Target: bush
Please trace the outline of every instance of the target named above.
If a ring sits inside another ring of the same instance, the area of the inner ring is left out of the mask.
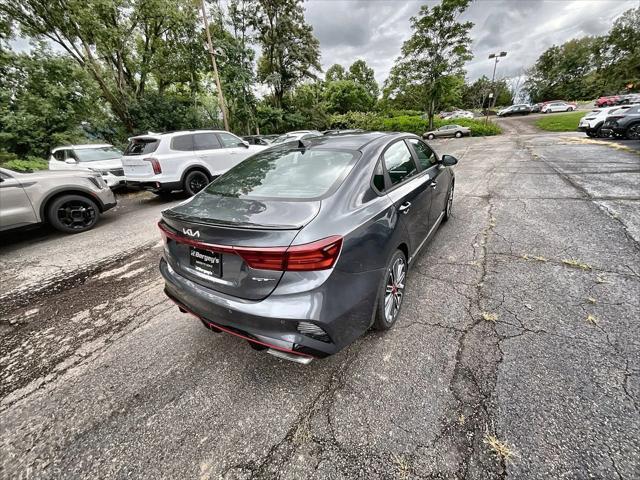
[[[333,115],[330,120],[331,124],[331,128],[352,129],[405,132],[421,135],[428,130],[428,121],[417,115],[402,115],[389,118],[371,113],[350,112],[342,115]],[[484,120],[466,119],[444,120],[435,117],[434,122],[435,128],[448,124],[455,124],[470,127],[472,136],[486,136],[497,135],[501,133],[500,127],[493,122],[489,122],[485,125]]]
[[[48,163],[46,160],[36,157],[28,157],[24,159],[19,159],[13,155],[13,159],[9,157],[12,155],[0,152],[0,167],[6,168],[15,171],[28,173],[40,170],[48,170]]]

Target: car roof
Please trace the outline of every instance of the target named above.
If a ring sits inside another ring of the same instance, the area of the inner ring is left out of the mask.
[[[331,136],[333,135],[313,137],[302,141],[307,148],[325,148],[351,150],[360,150],[370,143],[378,139],[387,138],[391,139],[401,134],[394,132],[359,132],[355,133]],[[286,143],[281,144],[286,146]]]
[[[92,149],[99,148],[114,147],[112,146],[114,145],[105,143],[106,144],[91,144],[73,145],[69,145],[56,147],[52,149],[52,153],[53,153],[59,150],[66,149]]]
[[[165,136],[175,136],[183,134],[208,133],[229,133],[235,136],[238,136],[230,132],[224,130],[208,129],[195,129],[193,130],[188,130],[174,131],[158,133],[150,132],[146,134],[142,134],[130,137],[129,136],[129,140],[149,138],[159,139]]]

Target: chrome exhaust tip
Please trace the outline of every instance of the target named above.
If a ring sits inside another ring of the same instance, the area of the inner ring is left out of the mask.
[[[279,358],[280,358],[304,365],[308,365],[312,361],[311,357],[302,356],[289,353],[274,349],[268,348],[265,352]]]

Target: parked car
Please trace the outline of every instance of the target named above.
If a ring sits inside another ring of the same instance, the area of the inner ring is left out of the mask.
[[[579,122],[578,130],[585,132],[588,137],[607,137],[612,133],[606,130],[602,131],[603,125],[608,116],[615,112],[622,113],[627,109],[631,107],[628,106],[615,106],[611,107],[597,108],[586,114]]]
[[[314,137],[323,135],[322,133],[316,130],[302,130],[296,131],[289,132],[279,136],[270,143],[273,145],[275,145],[288,142],[300,140],[305,140]]]
[[[121,151],[110,144],[90,144],[86,145],[73,145],[57,147],[52,150],[49,160],[49,170],[91,170],[100,173],[109,187],[113,189],[126,185],[125,178],[121,159],[123,155]]]
[[[633,94],[629,94],[621,95],[618,100],[617,104],[619,105],[623,105],[636,104],[640,103],[640,93],[631,93]]]
[[[471,128],[462,126],[459,125],[452,124],[448,125],[445,125],[435,130],[425,132],[422,136],[423,138],[431,140],[431,139],[443,137],[454,137],[459,138],[463,136],[467,136],[471,135]]]
[[[531,113],[531,107],[527,104],[516,104],[518,105],[513,105],[497,112],[497,116],[504,117],[515,115],[527,115]]]
[[[620,96],[616,95],[612,95],[610,96],[603,96],[597,99],[593,104],[597,107],[604,107],[613,106],[617,105],[620,98]]]
[[[183,189],[188,195],[194,195],[214,179],[250,156],[264,149],[264,146],[252,145],[229,132],[216,130],[193,130],[158,134],[149,134],[132,137],[122,159],[124,170],[128,185],[137,186],[161,194]]]
[[[543,103],[537,103],[530,106],[530,113],[538,113],[540,112],[542,107],[545,104]]]
[[[448,112],[440,112],[439,116],[443,119],[455,119],[462,118],[473,119],[475,115],[471,112],[462,110],[455,110]],[[426,119],[428,118],[425,114],[422,118]]]
[[[640,105],[634,105],[628,108],[615,110],[607,117],[602,127],[602,132],[610,132],[614,135],[620,136],[632,140],[640,140]]]
[[[439,156],[414,134],[372,132],[343,136],[327,136],[305,140],[303,145],[288,143],[261,152],[227,172],[187,202],[163,211],[159,225],[165,242],[160,271],[165,280],[165,293],[184,311],[196,315],[209,330],[226,332],[249,341],[253,347],[274,355],[302,363],[334,354],[371,329],[388,330],[397,322],[406,288],[407,270],[442,222],[451,217],[454,194],[454,156]]]
[[[359,129],[333,129],[331,130],[327,130],[322,132],[323,135],[328,135],[332,136],[337,135],[345,135],[350,134],[361,133],[365,132],[365,130]]]
[[[243,136],[242,139],[251,145],[257,145],[266,146],[270,145],[271,141],[271,140],[262,135],[251,135],[247,136]]]
[[[576,104],[563,101],[554,101],[556,102],[545,103],[541,108],[541,113],[569,112],[576,110],[577,106]]]
[[[48,223],[58,230],[67,233],[79,233],[93,228],[97,222],[101,213],[115,206],[116,200],[113,193],[107,186],[102,176],[94,172],[86,171],[39,171],[31,173],[21,173],[0,167],[0,231],[12,229],[40,223]]]

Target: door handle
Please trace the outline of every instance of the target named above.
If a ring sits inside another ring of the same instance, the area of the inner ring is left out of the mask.
[[[437,181],[433,180],[435,181],[433,181],[429,184],[434,190],[437,186]]]
[[[399,212],[406,215],[408,213],[411,206],[411,203],[407,201],[408,202],[403,203],[398,209]]]

